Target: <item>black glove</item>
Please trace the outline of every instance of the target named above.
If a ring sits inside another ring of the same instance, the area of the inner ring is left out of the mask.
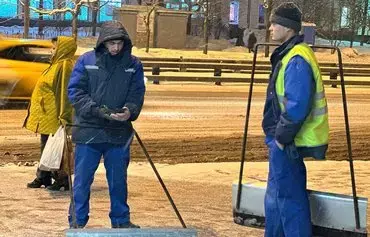
[[[95,107],[93,110],[93,115],[97,117],[109,120],[113,120],[110,116],[111,112],[112,113],[107,106],[104,105],[100,107]]]
[[[115,120],[109,115],[113,114],[118,113],[123,113],[124,110],[122,109],[111,109],[106,106],[107,105],[102,105],[101,107],[97,108],[97,111],[96,116],[109,120]]]

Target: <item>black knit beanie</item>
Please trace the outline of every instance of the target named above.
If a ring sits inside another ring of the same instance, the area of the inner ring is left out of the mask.
[[[295,30],[295,32],[300,32],[301,28],[302,20],[302,14],[300,10],[297,6],[297,5],[292,2],[287,2],[280,4],[272,13],[270,18],[270,22],[273,23]]]

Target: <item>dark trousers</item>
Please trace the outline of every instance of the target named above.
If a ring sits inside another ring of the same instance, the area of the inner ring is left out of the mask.
[[[45,180],[53,178],[55,181],[61,184],[68,184],[68,175],[63,171],[62,170],[58,171],[44,171],[37,168],[36,175],[37,179],[42,180],[40,181]],[[49,136],[50,135],[42,134],[41,135],[40,142],[41,154],[42,154]]]

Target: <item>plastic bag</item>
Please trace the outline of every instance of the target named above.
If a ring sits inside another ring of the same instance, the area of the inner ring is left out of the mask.
[[[60,169],[63,156],[63,151],[65,143],[65,130],[63,126],[60,126],[57,131],[54,135],[50,134],[43,151],[41,157],[39,167],[40,170],[49,171],[58,170]]]

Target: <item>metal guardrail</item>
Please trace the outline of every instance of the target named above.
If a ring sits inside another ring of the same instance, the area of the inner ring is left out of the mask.
[[[219,85],[222,82],[251,82],[247,75],[245,79],[239,76],[219,76],[223,73],[232,73],[251,74],[252,70],[252,60],[226,59],[179,58],[156,58],[143,57],[141,58],[147,78],[157,84],[161,81],[183,81],[214,82]],[[361,80],[347,80],[344,84],[349,85],[370,86],[370,64],[346,63],[348,64],[343,64],[343,72],[346,77],[361,77]],[[329,76],[330,80],[325,80],[324,83],[332,85],[333,88],[340,84],[337,80],[339,75],[338,63],[332,62],[319,62],[322,75],[325,76]],[[266,60],[259,60],[255,68],[255,74],[266,75],[266,79],[256,79],[256,83],[267,83],[267,78],[271,70],[270,62]],[[160,75],[161,72],[182,72],[177,75]],[[214,75],[219,75],[213,77],[205,73],[209,73],[214,71]],[[190,74],[186,75],[186,73],[190,73],[193,72],[199,73],[195,76]],[[369,80],[364,79],[369,76]],[[148,74],[152,71],[152,75]]]
[[[148,79],[155,82],[163,81],[182,82],[180,81],[193,82],[213,82],[219,84],[224,82],[229,83],[250,83],[250,78],[233,77],[225,76],[220,77],[216,76],[194,76],[174,75],[145,75]],[[344,85],[346,85],[370,86],[370,81],[347,80]],[[325,85],[329,85],[336,86],[341,84],[339,80],[323,80]],[[255,78],[254,81],[256,83],[268,83],[268,78]]]
[[[253,60],[249,59],[231,59],[223,58],[225,59],[203,58],[192,58],[172,57],[140,57],[140,59],[143,63],[148,62],[187,62],[208,63],[228,63],[247,64],[252,65]],[[370,68],[370,64],[368,63],[343,63],[344,68],[348,67],[369,68]],[[337,67],[338,67],[338,63],[326,61],[319,61],[320,66]],[[268,60],[259,60],[256,65],[270,65],[270,61]]]
[[[250,72],[252,69],[252,64],[246,63],[223,63],[208,62],[210,63],[202,62],[188,62],[154,61],[142,61],[144,68],[148,71],[154,68],[160,68],[160,71],[175,71],[186,72],[204,70],[202,71],[219,69],[237,72]],[[351,65],[351,67],[344,67],[344,76],[366,76],[370,77],[370,64],[359,64],[357,65]],[[320,69],[324,75],[328,75],[332,74],[339,73],[338,66],[334,63],[320,63]],[[271,65],[264,63],[258,63],[256,67],[256,72],[259,74],[269,74],[271,70]]]
[[[252,70],[252,60],[226,59],[179,58],[140,57],[144,67],[145,76],[156,84],[160,81],[174,81],[197,82],[213,82],[219,85],[223,82],[232,83],[249,83]],[[370,64],[345,63],[343,71],[346,77],[363,78],[360,80],[346,80],[344,85],[370,86]],[[337,79],[339,75],[337,63],[329,62],[319,62],[323,76],[330,76],[330,80],[324,80],[324,83],[333,87],[337,87],[341,83]],[[260,75],[264,75],[264,78],[256,78],[255,83],[268,83],[267,77],[271,71],[270,61],[265,60],[261,60],[256,63],[255,74]],[[17,97],[11,96],[5,99],[13,101],[28,101],[29,97],[25,95],[22,97]],[[235,73],[235,76],[221,76],[222,73]],[[175,72],[171,75],[160,75],[161,72]],[[209,72],[213,72],[215,76],[210,76]],[[237,72],[239,74],[246,74],[241,77],[240,75],[236,76]],[[195,76],[190,72],[197,72]],[[177,74],[176,72],[182,72]]]

